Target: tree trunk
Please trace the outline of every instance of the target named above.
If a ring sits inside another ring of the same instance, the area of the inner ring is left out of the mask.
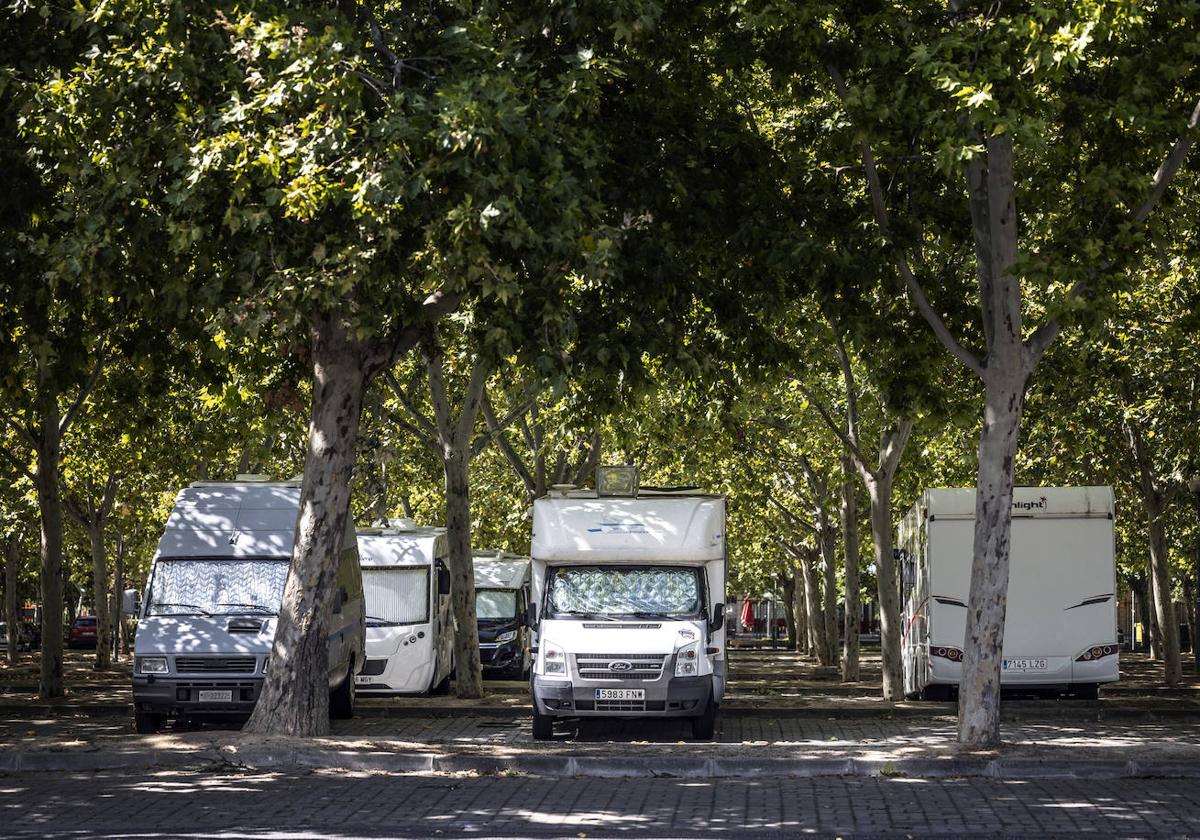
[[[40,578],[42,601],[41,618],[42,630],[39,696],[42,700],[64,696],[63,679],[63,515],[59,476],[61,452],[60,418],[56,394],[43,381],[40,385],[39,410],[41,422],[37,444],[37,467],[34,483],[38,502],[41,532]]]
[[[1182,677],[1182,667],[1180,650],[1179,627],[1171,592],[1169,557],[1163,523],[1165,512],[1162,506],[1155,504],[1152,511],[1148,506],[1150,552],[1151,585],[1156,623],[1160,631],[1160,641],[1164,666],[1164,681],[1167,686],[1178,686]]]
[[[857,502],[853,472],[854,468],[849,455],[844,455],[841,462],[844,479],[842,486],[841,523],[845,553],[844,633],[842,665],[842,682],[857,682],[860,678],[860,622],[861,606]]]
[[[18,659],[17,643],[18,639],[18,629],[17,592],[20,557],[20,535],[12,534],[5,541],[4,611],[4,617],[7,627],[7,660],[10,665],[15,664]]]
[[[819,549],[803,546],[800,550],[802,554],[801,565],[811,646],[819,664],[823,666],[830,665],[829,648],[820,596],[820,580],[816,566]]]
[[[903,698],[903,688],[901,649],[901,622],[898,587],[893,546],[892,513],[892,478],[878,473],[868,484],[870,503],[870,514],[876,571],[880,630],[883,699],[895,701]]]
[[[478,630],[475,607],[475,594],[471,532],[469,474],[469,455],[464,446],[448,453],[444,459],[446,499],[446,523],[449,548],[449,567],[451,579],[451,602],[455,624],[454,644],[456,677],[455,686],[459,698],[482,698],[483,692]]]
[[[837,613],[838,601],[836,566],[836,537],[832,522],[827,512],[823,512],[820,521],[820,529],[819,540],[822,559],[823,585],[823,618],[826,647],[826,659],[829,664],[838,665],[840,652]]]
[[[805,580],[802,564],[797,563],[794,568],[793,603],[793,608],[796,625],[796,633],[795,650],[803,655],[810,656],[815,652],[811,644],[810,622],[807,607]]]
[[[106,517],[96,516],[88,530],[93,571],[93,593],[94,605],[93,609],[97,622],[97,633],[94,668],[101,671],[111,669],[111,632],[110,615],[108,607],[109,595],[105,539]]]
[[[313,400],[306,457],[292,557],[279,615],[269,669],[258,703],[244,730],[260,734],[311,737],[329,732],[329,687],[327,634],[333,610],[340,609],[337,576],[349,515],[350,490],[365,382],[363,350],[334,315],[320,312],[314,319],[312,343],[313,369]]]
[[[979,472],[976,499],[973,559],[962,672],[959,693],[959,743],[987,748],[1000,742],[1000,672],[1008,587],[1014,459],[1018,444],[1026,380],[1025,374],[1001,368],[986,383],[984,420],[978,450]]]
[[[794,576],[790,574],[780,574],[780,580],[783,598],[784,614],[787,631],[788,649],[796,649],[798,636],[795,608],[796,596],[796,581]]]
[[[123,652],[126,619],[122,610],[123,606],[125,550],[124,525],[118,519],[113,585],[113,603],[114,607],[112,648],[114,661],[119,661]]]

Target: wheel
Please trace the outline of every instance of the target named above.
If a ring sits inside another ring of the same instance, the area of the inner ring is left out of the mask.
[[[710,690],[705,705],[704,711],[698,716],[691,719],[692,736],[694,740],[713,740],[715,729],[716,706],[711,689]]]
[[[344,679],[330,696],[329,709],[331,719],[348,719],[353,717],[356,692],[352,664]]]
[[[1086,700],[1095,701],[1099,699],[1099,684],[1093,683],[1089,684],[1076,684],[1072,689],[1072,694],[1074,698],[1081,700]]]
[[[163,716],[158,714],[135,712],[134,719],[135,732],[139,734],[155,734],[160,730],[163,724]]]
[[[532,724],[532,735],[535,740],[544,741],[553,739],[553,719],[551,716],[542,714],[539,709],[535,700],[533,705]]]
[[[952,686],[943,684],[930,684],[920,691],[919,698],[924,701],[943,702],[949,702],[952,698]]]

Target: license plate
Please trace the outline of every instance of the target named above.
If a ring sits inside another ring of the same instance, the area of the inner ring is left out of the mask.
[[[233,696],[232,690],[198,690],[198,702],[227,703],[232,702]]]
[[[1002,670],[1011,671],[1045,671],[1048,667],[1048,663],[1046,659],[1004,659],[1002,662]]]
[[[645,689],[595,689],[595,700],[645,700]]]
[[[356,684],[369,684],[373,681],[371,676],[366,676],[356,675],[355,680]]]

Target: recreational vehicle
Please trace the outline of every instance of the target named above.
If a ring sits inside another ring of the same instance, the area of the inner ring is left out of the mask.
[[[299,507],[300,483],[245,479],[232,482],[197,482],[179,492],[155,554],[140,608],[136,589],[125,592],[123,612],[139,615],[132,680],[136,730],[143,733],[157,731],[168,717],[247,716],[254,708],[267,670],[290,561]],[[354,708],[354,674],[363,662],[363,601],[354,529],[348,525],[340,555],[337,583],[338,593],[328,630],[330,715],[349,718]]]
[[[528,675],[530,662],[529,631],[526,620],[530,591],[530,558],[496,552],[476,552],[474,556],[476,607],[481,662],[484,675],[508,679],[524,679]]]
[[[366,597],[366,663],[357,678],[359,692],[366,694],[442,693],[447,690],[454,665],[453,654],[454,627],[450,602],[450,580],[447,566],[448,546],[444,528],[412,526],[358,531],[363,583]]]
[[[1099,685],[1119,679],[1114,544],[1114,500],[1110,487],[1036,488],[1014,488],[1010,550],[1010,569],[1001,674],[1001,688],[1044,693],[1068,693],[1080,698],[1096,698]],[[975,519],[975,489],[927,489],[899,528],[900,585],[903,608],[903,658],[905,690],[910,697],[950,699],[960,682],[973,554]]]
[[[686,488],[638,488],[636,469],[629,467],[599,468],[595,490],[577,490],[563,486],[533,503],[531,626],[535,628],[533,690],[533,738],[551,739],[554,718],[592,716],[689,717],[695,739],[712,738],[715,712],[724,695],[726,672],[724,620],[726,571],[725,498]]]

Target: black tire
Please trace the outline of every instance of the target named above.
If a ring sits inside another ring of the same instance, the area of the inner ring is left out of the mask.
[[[692,740],[700,740],[711,741],[715,733],[715,723],[717,708],[710,688],[704,710],[701,715],[691,718]]]
[[[919,694],[919,698],[924,701],[941,702],[949,702],[952,698],[952,686],[943,684],[929,684]]]
[[[543,741],[552,740],[553,736],[553,719],[551,716],[542,714],[539,709],[535,700],[533,705],[532,722],[532,735],[534,740]]]
[[[154,734],[160,731],[163,725],[163,716],[158,714],[149,713],[135,712],[134,717],[134,724],[135,732],[139,734]]]
[[[1093,701],[1099,700],[1099,684],[1077,684],[1072,687],[1071,694],[1075,699]]]
[[[349,719],[353,717],[356,694],[353,669],[353,665],[350,666],[344,679],[330,696],[329,709],[331,719]]]

